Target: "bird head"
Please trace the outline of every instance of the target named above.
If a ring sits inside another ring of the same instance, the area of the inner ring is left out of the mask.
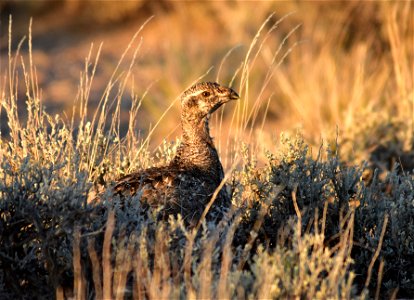
[[[239,96],[233,89],[219,85],[218,83],[206,82],[202,82],[194,85],[184,92],[181,97],[181,102],[183,113],[190,114],[194,117],[203,118],[209,115],[218,109],[222,105],[227,102],[231,100],[235,100],[239,99]]]

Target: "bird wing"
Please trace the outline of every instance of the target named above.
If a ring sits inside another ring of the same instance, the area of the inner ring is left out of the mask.
[[[195,213],[199,214],[198,210],[203,209],[205,204],[209,201],[217,185],[211,178],[204,176],[200,176],[199,172],[182,168],[169,166],[167,167],[151,168],[143,171],[130,174],[123,177],[117,182],[113,189],[114,193],[125,197],[132,196],[140,192],[141,194],[141,202],[147,204],[152,207],[156,207],[162,205],[171,213],[179,213],[186,215]]]
[[[167,195],[170,195],[173,190],[173,186],[175,179],[175,171],[164,167],[160,167],[158,168],[150,168],[143,171],[132,173],[121,178],[118,181],[113,188],[114,193],[124,196],[132,196],[141,191],[141,198],[147,202],[152,206],[159,204],[154,200],[163,198]]]

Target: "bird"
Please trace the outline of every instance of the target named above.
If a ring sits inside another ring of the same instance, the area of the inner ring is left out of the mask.
[[[113,188],[114,194],[124,197],[130,197],[139,194],[141,203],[147,208],[161,208],[162,215],[165,219],[170,215],[181,215],[186,225],[193,227],[198,223],[207,205],[210,201],[214,193],[224,179],[224,172],[209,129],[209,120],[211,115],[224,104],[230,101],[240,99],[239,95],[231,88],[223,86],[214,82],[202,82],[195,84],[181,94],[181,118],[182,136],[176,154],[168,165],[148,168],[122,177],[116,182]],[[218,193],[208,213],[207,218],[216,220],[220,219],[231,204],[231,198],[224,187]]]

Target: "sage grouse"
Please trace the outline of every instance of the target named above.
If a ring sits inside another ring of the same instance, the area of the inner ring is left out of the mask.
[[[223,168],[209,131],[209,116],[227,101],[239,99],[238,95],[233,89],[222,86],[216,83],[205,82],[196,84],[184,92],[181,96],[181,106],[182,140],[176,155],[169,165],[151,168],[127,175],[119,180],[114,187],[114,193],[123,196],[130,196],[141,193],[141,202],[144,206],[152,208],[162,206],[161,212],[163,216],[181,214],[187,226],[193,226],[197,223],[215,191],[220,184],[224,177]],[[208,218],[217,218],[230,204],[230,197],[223,188],[218,194],[209,212]]]

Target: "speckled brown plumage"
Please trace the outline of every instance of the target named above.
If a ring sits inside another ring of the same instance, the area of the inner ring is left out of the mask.
[[[158,207],[162,204],[164,216],[181,214],[187,224],[194,225],[199,219],[207,204],[225,176],[216,148],[210,135],[208,122],[210,115],[226,102],[240,98],[236,92],[229,88],[221,86],[216,83],[206,82],[196,84],[183,93],[181,97],[182,112],[181,116],[182,130],[182,141],[173,160],[168,166],[150,168],[139,172],[130,174],[120,179],[114,187],[114,192],[123,196],[141,193],[141,202],[150,207]],[[211,209],[210,216],[214,217],[223,212],[230,203],[229,195],[222,189],[219,193]]]

